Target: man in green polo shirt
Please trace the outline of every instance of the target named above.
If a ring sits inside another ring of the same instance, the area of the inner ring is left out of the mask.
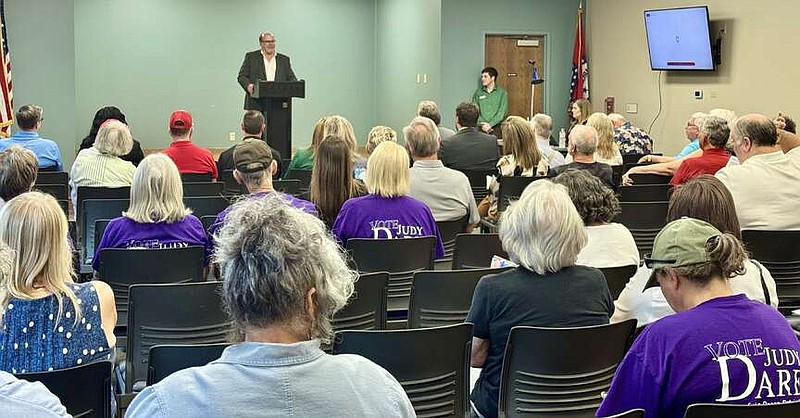
[[[500,131],[499,126],[505,118],[508,112],[508,97],[507,92],[503,88],[496,85],[496,80],[498,73],[494,67],[486,67],[481,72],[481,82],[482,86],[475,92],[472,99],[473,103],[477,104],[480,110],[480,114],[478,124],[481,130],[485,132],[500,137]]]

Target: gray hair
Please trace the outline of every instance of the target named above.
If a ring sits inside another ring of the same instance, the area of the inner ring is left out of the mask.
[[[611,119],[613,123],[624,123],[626,120],[624,116],[620,114],[616,113],[612,113],[608,115],[609,119]]]
[[[774,146],[777,142],[777,130],[773,122],[765,116],[757,114],[749,114],[736,119],[733,130],[737,143],[741,141],[743,137],[748,137],[755,146]]]
[[[136,169],[133,176],[130,193],[130,206],[122,215],[139,223],[157,223],[162,222],[170,223],[179,222],[192,212],[185,207],[183,200],[183,191],[181,178],[177,167],[170,157],[162,153],[155,153],[144,158]]]
[[[580,155],[594,155],[597,149],[599,139],[597,131],[593,127],[585,125],[576,125],[570,133],[569,137],[570,145],[575,147],[576,152]]]
[[[438,105],[433,101],[428,100],[424,100],[419,103],[417,111],[417,116],[425,117],[431,119],[437,126],[441,124],[441,114]]]
[[[133,146],[133,139],[128,126],[121,122],[116,120],[110,120],[103,123],[99,130],[95,141],[94,146],[98,151],[104,154],[109,154],[115,156],[121,156],[130,153]]]
[[[565,186],[574,205],[586,226],[597,223],[609,223],[621,210],[618,199],[614,192],[597,177],[585,170],[569,169],[553,179],[554,183]]]
[[[419,116],[412,119],[408,126],[403,128],[403,133],[407,148],[414,157],[428,157],[433,155],[438,152],[439,146],[439,132],[433,120],[424,116]]]
[[[512,204],[504,213],[500,222],[499,235],[504,248],[510,256],[511,260],[524,267],[539,274],[555,273],[563,268],[574,265],[579,253],[589,241],[581,217],[572,202],[564,186],[555,184],[548,180],[537,180],[526,187],[519,200]]]
[[[700,133],[706,133],[708,142],[715,148],[724,148],[728,141],[730,134],[730,130],[727,122],[724,118],[717,116],[710,115],[702,119],[702,123],[699,127]]]
[[[531,121],[531,125],[533,129],[536,136],[544,138],[549,138],[552,132],[553,123],[552,118],[548,115],[539,113],[534,116]]]
[[[707,115],[720,117],[726,121],[730,127],[736,119],[737,116],[735,112],[729,109],[721,108],[714,108],[709,111]]]
[[[263,197],[246,199],[233,206],[216,238],[215,261],[219,263],[223,282],[223,299],[226,307],[237,325],[244,331],[276,325],[288,327],[299,334],[329,342],[333,335],[331,319],[335,312],[344,307],[352,294],[357,273],[348,268],[343,251],[326,230],[321,220],[292,206],[277,193],[271,193]],[[308,315],[307,295],[312,288],[317,290],[314,296],[313,317]]]

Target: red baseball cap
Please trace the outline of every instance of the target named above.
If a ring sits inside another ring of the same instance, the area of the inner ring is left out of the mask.
[[[169,121],[169,127],[177,129],[187,129],[191,128],[193,124],[192,117],[191,113],[185,110],[175,110],[171,115]]]

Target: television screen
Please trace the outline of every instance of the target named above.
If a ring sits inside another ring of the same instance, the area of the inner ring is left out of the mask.
[[[650,10],[644,10],[644,16],[651,66],[652,70],[714,70],[714,64],[710,39],[708,10],[706,6]]]

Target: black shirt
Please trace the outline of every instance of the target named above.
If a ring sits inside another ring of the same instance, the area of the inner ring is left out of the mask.
[[[489,351],[480,376],[471,394],[471,399],[480,413],[486,418],[493,418],[497,416],[499,388],[503,358],[508,337],[512,327],[520,325],[548,327],[572,327],[608,324],[615,308],[603,273],[595,268],[575,265],[547,275],[541,275],[520,267],[501,273],[483,277],[476,287],[467,321],[474,324],[474,337],[489,340]]]
[[[234,145],[221,153],[218,158],[217,165],[218,172],[221,178],[223,172],[235,169],[233,158],[233,151],[236,145]],[[276,180],[280,178],[282,171],[282,158],[279,152],[270,146],[272,157],[277,163],[277,167],[276,171],[273,175],[273,180]],[[250,138],[262,140],[261,138],[253,136],[246,136],[242,140]]]
[[[599,178],[601,180],[610,188],[614,189],[614,186],[612,178],[613,170],[609,164],[597,162],[591,163],[573,162],[550,169],[547,177],[554,177],[570,169],[575,169],[584,170]]]

